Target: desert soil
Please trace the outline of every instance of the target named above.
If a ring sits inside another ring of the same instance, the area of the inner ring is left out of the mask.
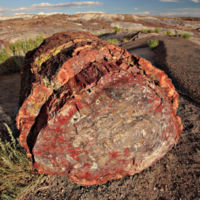
[[[200,140],[200,104],[192,99],[189,93],[182,95],[181,88],[177,87],[180,94],[178,113],[182,120],[183,126],[183,131],[180,139],[177,145],[162,158],[162,159],[152,166],[140,173],[132,176],[128,176],[121,179],[110,181],[105,184],[84,187],[70,182],[67,177],[59,176],[52,176],[44,175],[39,184],[35,185],[28,193],[24,193],[20,199],[35,200],[41,200],[45,199],[54,200],[79,200],[143,200],[200,200],[200,148],[199,144]],[[17,104],[19,93],[20,77],[18,73],[14,75],[4,76],[0,76],[0,89],[1,93],[0,98],[0,109],[2,109],[4,114],[13,120],[16,114]],[[179,55],[178,47],[171,42],[171,46],[165,49],[166,54],[163,54],[163,51],[150,50],[145,45],[150,37],[127,44],[128,43],[121,45],[137,55],[145,57],[155,64],[159,63],[158,57],[162,59],[168,55],[171,48],[173,51],[174,55],[182,59],[181,55]],[[185,60],[174,60],[178,67],[174,70],[182,71],[182,63],[186,63],[188,67],[193,70],[191,60],[183,59]],[[195,47],[191,45],[184,47],[184,41],[181,40],[183,44],[183,48],[188,48],[184,50],[193,52]],[[165,37],[162,41],[170,42],[171,38]],[[198,62],[199,58],[196,60],[195,67],[199,67]],[[173,50],[177,48],[177,52]]]
[[[199,18],[175,18],[142,16],[138,16],[130,14],[120,14],[94,13],[80,13],[73,15],[60,14],[48,15],[35,15],[25,16],[21,15],[16,18],[12,18],[5,20],[1,20],[5,18],[0,16],[0,36],[0,40],[3,40],[5,42],[14,42],[18,40],[22,40],[27,39],[34,38],[39,35],[43,35],[45,37],[49,36],[57,32],[68,31],[87,31],[96,34],[114,32],[114,28],[118,27],[122,30],[134,31],[146,29],[149,30],[149,29],[154,30],[155,27],[160,27],[163,32],[170,30],[173,34],[175,30],[180,34],[185,32],[189,32],[193,36],[200,36],[200,27]],[[196,42],[200,42],[199,40]]]

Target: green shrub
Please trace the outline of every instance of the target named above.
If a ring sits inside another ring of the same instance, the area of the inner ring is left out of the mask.
[[[161,30],[158,26],[156,29],[155,27],[155,32],[158,33],[162,32],[161,31]]]
[[[191,36],[189,33],[184,33],[180,36],[183,38],[189,39]]]
[[[18,41],[14,43],[11,43],[9,46],[10,50],[11,50],[13,55],[25,55],[28,51],[32,50],[37,47],[43,42],[44,38],[42,36],[38,36],[34,39],[31,39]]]
[[[22,193],[35,183],[39,177],[39,175],[35,173],[32,167],[32,162],[28,159],[24,150],[19,144],[17,140],[14,137],[12,131],[8,126],[8,125],[4,123],[5,128],[7,129],[8,135],[10,137],[10,141],[4,142],[0,139],[0,199],[5,199],[3,200],[11,199],[15,199],[18,195]]]
[[[146,29],[146,28],[141,31],[144,33],[152,33],[154,31],[151,29]]]
[[[152,49],[158,46],[159,45],[159,41],[157,40],[149,40],[147,43],[150,48]]]
[[[118,44],[118,40],[116,39],[108,39],[107,41],[116,45]]]
[[[142,32],[144,33],[148,33],[149,30],[147,29],[143,29]]]
[[[8,52],[7,52],[5,48],[3,48],[2,50],[1,48],[0,55],[0,64],[6,61],[10,56]]]
[[[6,48],[1,49],[0,54],[0,74],[6,74],[15,72],[19,72],[21,70],[23,63],[23,58],[28,51],[32,50],[40,45],[44,40],[45,39],[41,36],[38,36],[34,39],[30,39],[26,40],[18,41],[14,43],[8,44],[10,45]]]
[[[172,34],[173,33],[169,30],[167,30],[167,35],[171,36]]]
[[[117,33],[121,31],[122,30],[118,27],[115,27],[114,31],[115,29],[115,33]]]

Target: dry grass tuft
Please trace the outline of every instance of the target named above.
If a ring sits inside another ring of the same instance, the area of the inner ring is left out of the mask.
[[[4,142],[0,139],[0,199],[5,200],[16,199],[21,194],[33,185],[35,184],[35,183],[41,176],[36,173],[32,167],[32,162],[28,159],[24,150],[19,144],[17,140],[14,137],[12,131],[8,126],[8,125],[4,123],[5,128],[6,127],[9,137],[10,137],[10,141]]]

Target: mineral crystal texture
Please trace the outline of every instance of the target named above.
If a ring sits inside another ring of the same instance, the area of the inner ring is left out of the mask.
[[[20,108],[16,119],[18,128],[20,132],[20,143],[26,150],[28,156],[32,158],[34,166],[40,173],[67,175],[72,181],[84,185],[102,184],[110,180],[137,173],[150,166],[166,154],[179,139],[182,127],[180,118],[176,114],[178,103],[178,96],[171,81],[164,72],[152,66],[150,62],[134,55],[119,47],[101,40],[89,33],[79,32],[58,33],[47,39],[36,49],[26,55],[22,76],[20,98]]]

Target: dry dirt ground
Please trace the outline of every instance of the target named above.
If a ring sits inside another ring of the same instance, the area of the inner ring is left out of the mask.
[[[185,89],[178,85],[178,90],[180,94],[179,106],[178,113],[182,120],[183,126],[183,130],[182,135],[177,145],[160,160],[155,164],[142,172],[133,176],[125,177],[121,179],[110,181],[105,184],[84,187],[70,182],[67,177],[57,176],[51,176],[45,175],[39,183],[21,197],[21,199],[30,200],[65,200],[141,200],[200,200],[200,105]],[[193,61],[186,59],[182,60],[182,52],[196,52],[195,48],[200,48],[192,45],[187,45],[188,43],[183,40],[176,40],[181,43],[183,49],[179,52],[180,47],[170,42],[170,49],[167,45],[171,40],[169,37],[159,38],[165,45],[160,49],[150,50],[145,45],[149,38],[147,38],[130,43],[122,44],[123,47],[128,49],[132,52],[147,58],[152,61],[155,65],[166,70],[166,67],[170,67],[180,76],[179,72],[183,71],[182,62],[189,72],[194,70],[194,67],[198,69],[196,73],[198,73],[199,67],[200,54],[197,52],[195,59]],[[0,98],[0,107],[6,116],[11,116],[11,120],[13,119],[16,113],[17,103],[19,93],[20,77],[18,73],[14,75],[0,77],[0,89],[1,93]],[[168,58],[172,50],[177,59],[173,61]],[[163,56],[164,56],[166,62],[162,64]],[[177,64],[177,68],[173,68],[173,63]],[[197,91],[200,87],[197,83]],[[163,53],[163,48],[165,48],[165,53]],[[196,78],[200,77],[200,72]],[[187,78],[186,82],[191,79]]]
[[[156,27],[160,27],[162,31],[170,30],[173,34],[176,29],[179,33],[188,32],[193,36],[200,35],[200,27],[199,18],[176,18],[140,16],[129,14],[117,14],[95,13],[80,13],[73,15],[60,14],[50,15],[38,15],[22,16],[17,18],[5,20],[1,20],[1,15],[0,18],[0,40],[3,40],[5,42],[14,42],[18,40],[21,40],[33,38],[39,35],[43,35],[45,37],[49,36],[57,32],[68,31],[87,31],[96,34],[112,32],[114,31],[115,27],[119,27],[121,29],[132,31],[147,29],[148,30],[152,29],[152,30]]]

